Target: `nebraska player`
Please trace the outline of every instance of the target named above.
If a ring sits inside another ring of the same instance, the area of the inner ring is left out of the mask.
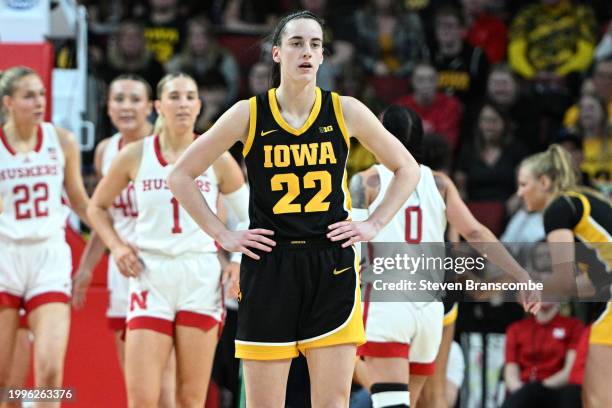
[[[109,88],[108,114],[113,124],[119,132],[99,143],[96,149],[94,163],[99,178],[107,174],[113,159],[124,146],[139,140],[152,133],[153,127],[147,120],[152,108],[152,92],[148,83],[143,79],[134,75],[121,75],[112,81]],[[128,306],[128,279],[120,273],[111,256],[108,268],[108,285],[110,293],[110,303],[107,312],[109,327],[114,330],[120,359],[123,366],[123,349],[121,335],[125,327],[125,322]],[[83,253],[78,271],[75,275],[73,283],[73,303],[78,309],[85,303],[86,291],[91,281],[93,269],[100,259],[105,249],[104,244],[97,234],[93,233]],[[134,230],[135,220],[138,214],[134,194],[133,183],[128,185],[115,200],[109,211],[115,229],[125,242],[134,242]]]
[[[364,307],[364,317],[367,343],[359,347],[358,354],[365,359],[357,361],[356,374],[363,386],[369,388],[372,394],[372,400],[374,408],[417,406],[419,395],[427,376],[433,375],[434,363],[442,338],[443,316],[443,306],[441,302],[417,302],[408,300],[400,302],[371,302]],[[413,244],[443,242],[447,221],[470,243],[498,243],[496,237],[484,226],[475,219],[461,199],[452,181],[445,175],[421,165],[421,178],[416,189],[393,219],[382,229],[373,241],[380,242],[407,242]],[[351,179],[350,189],[354,207],[353,214],[354,219],[364,218],[376,208],[389,187],[392,173],[382,165],[374,165],[369,169],[359,173]],[[393,105],[386,110],[383,119],[383,124],[419,161],[423,131],[419,116],[409,109]],[[528,275],[501,245],[489,253],[489,259],[519,279],[528,279]],[[526,310],[536,312],[539,307],[537,299],[526,299],[522,301]],[[407,383],[410,376],[410,394]]]
[[[0,388],[5,386],[19,320],[19,307],[23,306],[28,314],[28,324],[35,337],[34,358],[35,382],[37,387],[61,387],[65,352],[69,333],[70,313],[68,304],[71,291],[71,252],[65,241],[64,228],[66,224],[67,211],[61,200],[62,190],[66,191],[74,211],[85,221],[88,201],[81,175],[79,147],[71,133],[43,121],[46,106],[45,89],[40,77],[28,67],[14,67],[4,72],[0,80],[0,95],[7,120],[0,130],[0,195],[3,199],[3,211],[0,215],[0,314]]]
[[[204,233],[179,204],[167,187],[166,178],[175,161],[194,139],[193,127],[201,105],[195,80],[184,74],[169,74],[160,81],[156,90],[160,98],[154,103],[162,122],[157,128],[159,133],[133,143],[121,150],[95,192],[88,212],[93,220],[93,226],[110,249],[122,274],[131,277],[126,344],[126,378],[129,406],[155,407],[159,398],[162,371],[174,344],[177,358],[177,404],[181,406],[202,406],[205,399],[219,328],[223,313],[220,282],[221,274],[214,241]],[[196,179],[203,199],[215,208],[219,192],[223,193],[244,223],[247,214],[246,200],[241,199],[246,190],[242,174],[236,162],[226,153]],[[139,210],[135,228],[136,246],[125,243],[117,233],[107,212],[118,195],[132,180]]]

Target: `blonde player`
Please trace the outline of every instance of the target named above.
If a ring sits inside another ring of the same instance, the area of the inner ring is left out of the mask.
[[[154,127],[146,120],[152,109],[152,90],[147,81],[138,75],[124,74],[114,79],[109,86],[108,107],[108,114],[118,133],[100,142],[96,149],[94,163],[98,179],[106,175],[114,158],[126,145],[139,140],[152,133]],[[109,260],[107,278],[109,293],[109,305],[106,314],[109,328],[114,331],[116,345],[121,368],[124,368],[124,335],[128,307],[129,279],[120,273],[112,256]],[[73,279],[73,304],[77,309],[83,307],[86,299],[86,293],[92,278],[93,270],[105,251],[106,247],[95,231],[87,244],[80,261],[79,269]],[[109,212],[116,230],[125,242],[134,242],[134,231],[135,221],[138,214],[133,183],[130,183],[115,200]],[[175,374],[173,353],[165,370],[159,406],[166,407],[174,407]]]
[[[442,302],[368,302],[368,292],[364,309],[364,317],[367,342],[357,350],[362,359],[357,361],[356,376],[363,386],[370,389],[374,408],[416,406],[422,388],[426,378],[434,373],[434,363],[442,338],[444,312]],[[475,219],[461,199],[454,184],[446,175],[433,171],[425,165],[421,165],[421,178],[414,192],[387,226],[383,228],[373,241],[380,242],[406,242],[412,244],[444,242],[444,235],[448,221],[469,243],[498,242],[494,235]],[[355,209],[354,218],[363,218],[376,209],[389,187],[393,174],[383,165],[375,165],[369,169],[355,175],[351,181],[350,190]],[[420,117],[408,108],[391,106],[384,113],[383,124],[402,144],[414,154],[416,159],[420,160],[423,132]],[[528,275],[501,246],[488,254],[491,260],[521,280],[528,280]],[[540,303],[523,301],[526,310],[537,310]],[[428,248],[421,246],[420,251]]]
[[[176,350],[177,368],[177,405],[183,407],[202,407],[206,395],[214,352],[223,316],[221,292],[221,272],[213,239],[201,231],[172,195],[166,184],[166,178],[176,159],[194,140],[193,127],[201,106],[196,81],[184,74],[171,74],[164,77],[156,88],[160,99],[154,102],[162,123],[155,127],[160,132],[133,143],[121,150],[97,188],[88,211],[92,219],[94,228],[110,249],[121,273],[130,277],[130,289],[126,342],[125,371],[129,407],[155,407],[159,401],[162,372],[173,346]],[[226,195],[227,201],[240,216],[246,218],[246,202],[240,198],[247,190],[239,167],[227,152],[196,178],[200,198],[215,208],[219,192]],[[115,229],[107,212],[120,192],[127,187],[130,181],[133,182],[138,211],[135,227],[135,245],[124,242]]]
[[[34,335],[35,343],[34,366],[36,387],[61,387],[70,320],[69,302],[71,290],[70,276],[72,267],[70,249],[66,243],[64,230],[68,213],[61,200],[62,190],[66,192],[72,208],[82,220],[86,220],[87,197],[81,175],[79,147],[71,133],[43,121],[46,106],[45,89],[40,77],[28,67],[16,67],[5,71],[0,79],[0,95],[7,120],[0,130],[0,194],[3,198],[3,211],[0,215],[0,322],[0,389],[6,384],[19,320],[19,308],[23,305],[28,315],[28,324]],[[60,406],[56,403],[48,406]]]

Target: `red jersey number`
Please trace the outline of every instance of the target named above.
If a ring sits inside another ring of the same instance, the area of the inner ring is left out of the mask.
[[[16,185],[13,189],[13,193],[16,197],[14,201],[16,218],[17,220],[33,218],[33,216],[37,218],[49,216],[49,212],[45,205],[49,198],[48,187],[46,183],[37,183],[32,186],[24,185]]]
[[[422,212],[419,206],[411,206],[406,208],[405,213],[405,242],[414,244],[421,242],[422,236]]]

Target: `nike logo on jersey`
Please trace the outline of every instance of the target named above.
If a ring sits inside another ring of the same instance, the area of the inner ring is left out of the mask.
[[[340,270],[334,269],[333,271],[333,275],[338,275],[352,268],[353,267],[348,267]]]
[[[264,131],[262,130],[261,132],[261,136],[265,136],[271,133],[278,131],[278,129],[272,129],[274,130]]]

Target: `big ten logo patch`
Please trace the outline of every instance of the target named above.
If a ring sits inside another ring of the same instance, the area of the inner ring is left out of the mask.
[[[139,309],[146,310],[147,308],[147,303],[148,291],[146,290],[144,291],[139,292],[141,293],[133,293],[131,294],[130,303],[130,312],[135,310],[136,305]]]

